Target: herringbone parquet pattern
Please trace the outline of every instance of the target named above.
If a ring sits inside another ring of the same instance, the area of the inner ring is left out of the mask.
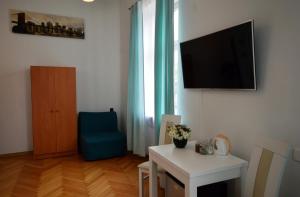
[[[146,159],[130,155],[112,159],[89,162],[84,161],[80,156],[74,156],[41,160],[35,160],[29,156],[20,156],[5,158],[0,158],[0,197],[8,197],[12,196],[17,197],[67,197],[129,197],[138,196],[138,170],[137,165]],[[159,190],[160,195],[163,195],[162,190]]]

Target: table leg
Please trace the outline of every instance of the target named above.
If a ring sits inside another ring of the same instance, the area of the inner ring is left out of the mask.
[[[150,174],[149,179],[149,191],[150,197],[157,197],[157,165],[154,161],[150,159],[150,164],[149,168],[150,171],[149,176]]]
[[[197,186],[191,181],[190,181],[186,184],[185,185],[185,197],[197,197]]]

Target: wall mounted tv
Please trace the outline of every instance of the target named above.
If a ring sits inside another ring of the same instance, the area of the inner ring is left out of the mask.
[[[256,90],[255,68],[254,49],[253,21],[249,21],[205,36],[184,42],[180,43],[181,52],[184,87],[187,88],[197,88],[220,89],[243,89]]]

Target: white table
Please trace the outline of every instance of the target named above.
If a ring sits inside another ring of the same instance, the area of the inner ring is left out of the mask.
[[[185,186],[185,197],[197,197],[197,187],[209,184],[241,177],[242,184],[243,184],[248,162],[232,155],[225,157],[213,155],[202,155],[194,151],[195,142],[189,142],[186,148],[182,149],[177,148],[172,144],[149,147],[150,173],[150,188],[149,186],[150,197],[157,197],[157,167],[158,165],[180,180]]]

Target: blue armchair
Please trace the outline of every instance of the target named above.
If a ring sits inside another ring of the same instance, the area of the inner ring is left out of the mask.
[[[79,142],[80,152],[82,153],[85,160],[92,160],[103,159],[112,157],[117,156],[122,156],[126,154],[126,135],[118,130],[117,121],[117,117],[116,112],[79,112]]]

